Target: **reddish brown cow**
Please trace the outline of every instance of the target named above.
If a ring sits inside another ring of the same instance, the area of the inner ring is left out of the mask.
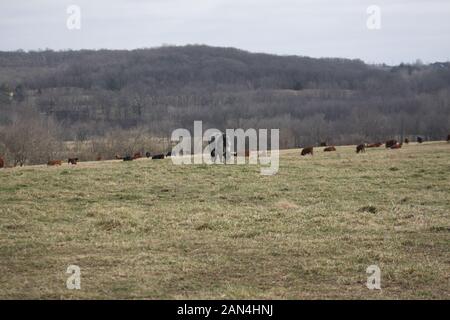
[[[396,143],[396,144],[390,147],[390,149],[400,149],[402,147],[402,143]]]
[[[369,148],[374,148],[379,147],[383,144],[380,142],[376,142],[378,143],[374,143],[368,144],[364,147]]]
[[[0,168],[4,168],[4,160],[1,156],[0,159]]]
[[[305,147],[307,148],[303,148],[301,152],[301,156],[304,156],[309,154],[313,155],[313,147]]]
[[[386,148],[390,148],[392,146],[397,144],[398,143],[397,140],[387,140],[385,144]]]
[[[324,147],[324,152],[329,152],[336,151],[336,148],[334,146],[330,146],[325,148]]]
[[[50,166],[60,166],[62,165],[62,161],[60,160],[52,160],[48,161],[47,165]]]
[[[138,159],[142,157],[141,153],[139,152],[137,153],[135,153],[133,157],[133,159]]]
[[[356,153],[365,153],[365,145],[363,144],[359,144],[356,148]]]

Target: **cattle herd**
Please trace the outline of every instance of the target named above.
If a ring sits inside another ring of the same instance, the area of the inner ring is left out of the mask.
[[[356,146],[356,153],[364,153],[367,148],[376,148],[381,147],[384,143],[379,142],[373,143],[360,144]],[[384,144],[387,149],[398,149],[402,148],[403,142],[399,142],[394,139],[385,142]],[[135,153],[133,156],[129,155],[123,156],[115,155],[115,159],[119,160],[128,161],[132,161],[143,157],[141,153]],[[146,158],[150,158],[154,160],[163,159],[172,156],[172,154],[170,151],[166,154],[159,154],[153,155],[149,152],[144,153]],[[326,142],[321,142],[319,147],[324,147],[323,152],[332,152],[336,151],[336,146],[328,146]],[[314,152],[314,147],[306,147],[301,149],[301,156],[309,155],[313,156]],[[47,164],[49,166],[61,166],[63,161],[61,160],[49,160]],[[78,161],[78,158],[68,158],[68,164],[73,165],[77,165]],[[5,162],[4,158],[0,155],[0,169],[5,167]],[[424,139],[418,135],[417,140],[418,143],[423,143]],[[97,156],[96,158],[97,162],[102,160],[102,156]],[[405,137],[404,142],[405,144],[409,144],[409,139]],[[244,156],[249,157],[249,151],[247,149]],[[449,144],[450,142],[450,133],[446,139]]]
[[[356,153],[365,153],[366,148],[376,148],[380,147],[384,144],[380,142],[370,143],[360,144],[356,146]],[[402,148],[403,142],[399,142],[394,139],[388,140],[384,143],[386,149],[398,149]],[[325,152],[329,152],[336,151],[336,146],[328,146],[326,142],[322,142],[318,145],[321,147],[326,147],[322,150]],[[310,146],[311,147],[306,147],[301,150],[301,156],[313,155],[314,151],[314,147]],[[418,136],[416,141],[420,144],[424,142],[424,140],[422,137]],[[409,144],[409,139],[405,137],[404,142],[405,144]],[[447,142],[450,143],[450,133],[447,137]]]

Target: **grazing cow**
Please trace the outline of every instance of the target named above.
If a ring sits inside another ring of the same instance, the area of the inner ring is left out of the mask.
[[[387,140],[385,144],[386,148],[390,148],[392,146],[397,144],[398,143],[397,140]]]
[[[163,154],[160,154],[152,156],[152,159],[156,160],[159,159],[164,159],[165,157],[165,155]]]
[[[62,165],[62,161],[60,160],[52,160],[48,161],[47,165],[50,166],[60,166]]]
[[[419,136],[417,138],[417,142],[419,143],[423,143],[423,138]]]
[[[382,144],[381,142],[377,142],[377,143],[366,144],[366,146],[364,147],[369,148],[376,148],[381,146]]]
[[[324,147],[324,152],[329,152],[336,151],[336,148],[334,146],[330,146],[325,148]]]
[[[4,168],[4,164],[5,164],[4,160],[1,156],[0,159],[0,168]]]
[[[363,144],[359,144],[356,148],[356,153],[365,153],[365,145]]]
[[[320,145],[320,147],[326,147],[327,145],[327,143],[325,142],[321,142]]]
[[[68,160],[68,164],[75,165],[77,164],[78,160],[78,158],[69,158]]]
[[[133,161],[134,159],[134,157],[132,157],[128,155],[129,156],[125,156],[123,159],[123,161]]]
[[[146,152],[146,154],[145,154],[147,158],[150,158],[151,157],[151,153],[150,152]]]
[[[402,147],[402,143],[396,143],[396,144],[390,147],[390,149],[400,149]]]
[[[313,155],[313,147],[305,147],[307,148],[303,148],[301,152],[301,156],[304,156],[309,154]]]
[[[138,159],[142,157],[140,152],[138,152],[134,154],[133,159]]]
[[[409,139],[407,138],[405,138],[404,141],[405,144],[409,144]]]

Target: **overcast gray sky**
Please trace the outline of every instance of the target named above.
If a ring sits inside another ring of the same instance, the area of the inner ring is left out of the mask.
[[[216,46],[231,46],[255,52],[302,55],[316,57],[333,57],[360,58],[367,62],[395,64],[402,62],[412,62],[420,58],[423,62],[450,61],[450,0],[229,0],[33,0],[0,0],[0,50],[7,51],[21,49],[28,50],[49,49],[129,49],[159,46],[163,44],[204,44]],[[69,15],[66,11],[69,5],[78,5],[81,10],[81,30],[69,30],[65,24]],[[381,30],[369,30],[365,24],[369,16],[366,11],[370,5],[378,5],[381,10]]]

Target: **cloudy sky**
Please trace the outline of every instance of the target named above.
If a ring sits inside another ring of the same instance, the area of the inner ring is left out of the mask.
[[[423,62],[450,61],[450,0],[229,0],[33,0],[0,0],[0,50],[7,51],[22,49],[26,50],[49,49],[130,49],[165,45],[204,44],[216,46],[231,46],[255,52],[261,52],[319,57],[335,57],[358,58],[370,63],[396,64],[402,62],[413,62],[420,58]],[[77,5],[81,11],[81,30],[68,30],[67,25],[67,8],[71,5]],[[372,30],[367,27],[368,14],[367,7],[377,5],[381,10],[381,29]]]

